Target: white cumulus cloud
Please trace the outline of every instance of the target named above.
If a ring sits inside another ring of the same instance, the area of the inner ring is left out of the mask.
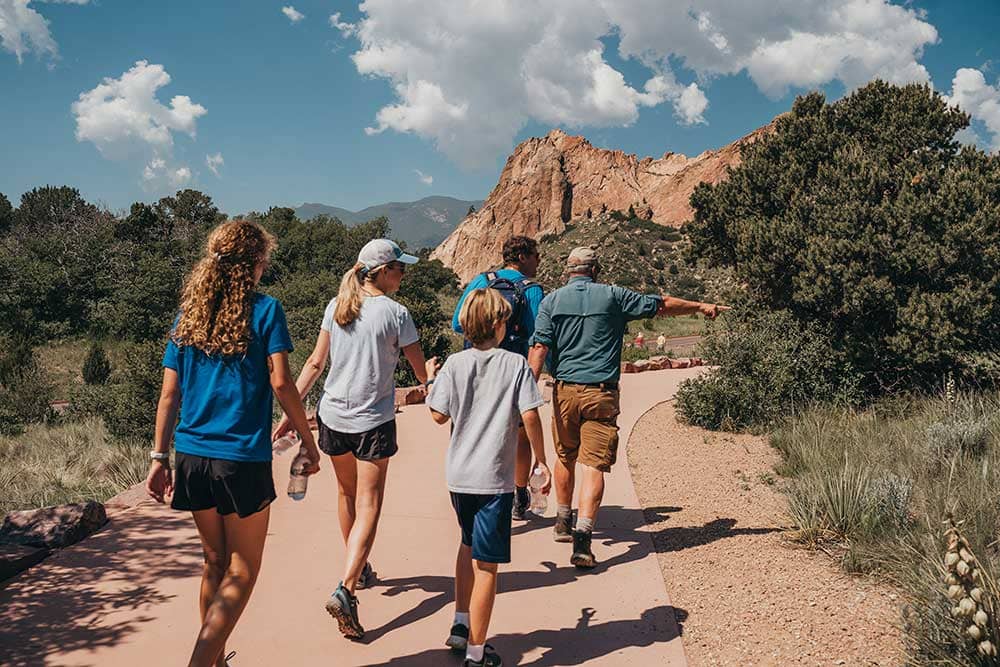
[[[49,29],[49,22],[40,13],[30,6],[33,0],[0,0],[0,47],[15,55],[19,63],[23,62],[24,55],[31,52],[54,59],[58,58],[58,47]],[[57,3],[83,5],[88,4],[89,0],[49,0]]]
[[[979,144],[993,151],[1000,151],[1000,85],[989,85],[981,69],[961,68],[956,73],[953,79],[951,93],[948,97],[951,104],[957,105],[975,120],[981,121],[990,136],[988,140],[983,140],[971,128],[967,128],[959,138],[966,142]]]
[[[143,186],[153,190],[186,185],[193,177],[190,167],[171,164],[175,132],[195,137],[198,119],[208,111],[185,95],[175,95],[166,106],[157,97],[157,91],[170,83],[171,78],[162,65],[152,64],[142,59],[118,78],[106,78],[92,90],[83,92],[71,107],[76,123],[76,139],[93,143],[104,157],[115,160],[142,158],[146,164],[142,173]]]
[[[283,6],[281,10],[284,15],[294,24],[302,21],[305,17],[305,15],[298,11],[292,6]]]
[[[433,184],[434,179],[432,175],[424,174],[420,169],[415,169],[414,172],[417,176],[420,181],[425,185],[429,186]]]
[[[218,178],[219,174],[219,168],[225,165],[224,159],[220,151],[213,155],[206,155],[206,165]]]
[[[331,27],[337,29],[345,38],[356,33],[357,28],[354,24],[347,22],[341,20],[341,14],[338,12],[329,16],[329,22]]]
[[[516,133],[530,121],[574,127],[622,126],[634,123],[643,109],[668,104],[681,125],[704,123],[713,78],[746,72],[763,93],[776,98],[788,92],[839,81],[850,89],[878,77],[897,83],[930,81],[921,60],[924,47],[938,40],[937,32],[921,11],[884,0],[690,0],[671,4],[656,0],[520,0],[480,4],[475,11],[456,11],[452,0],[364,0],[358,23],[343,22],[338,13],[330,16],[330,25],[361,44],[352,57],[359,74],[388,80],[397,98],[377,111],[369,134],[387,131],[411,132],[433,142],[441,151],[462,164],[480,164],[508,153]],[[606,57],[606,38],[618,39],[618,58],[640,63],[647,72],[635,82]]]

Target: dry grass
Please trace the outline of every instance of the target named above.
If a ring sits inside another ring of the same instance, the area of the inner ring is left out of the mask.
[[[88,419],[80,422],[55,426],[33,425],[17,437],[0,437],[0,514],[10,511],[92,499],[103,501],[131,485],[143,480],[148,470],[148,444],[111,438],[101,419]]]

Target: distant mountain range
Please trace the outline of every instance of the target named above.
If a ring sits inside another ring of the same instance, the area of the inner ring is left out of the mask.
[[[359,224],[384,215],[389,219],[392,237],[405,242],[410,249],[433,248],[440,244],[465,218],[471,205],[478,210],[483,204],[483,200],[471,201],[442,196],[431,196],[412,202],[393,202],[371,206],[359,211],[351,211],[343,208],[316,203],[305,203],[294,210],[298,219],[309,220],[319,215],[326,215],[337,218],[349,225]]]

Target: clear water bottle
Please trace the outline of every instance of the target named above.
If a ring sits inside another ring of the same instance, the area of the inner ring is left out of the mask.
[[[273,454],[280,455],[293,447],[300,445],[301,442],[297,434],[293,431],[283,436],[273,443],[272,448]]]
[[[540,466],[535,466],[528,481],[530,494],[530,508],[532,512],[538,515],[543,515],[547,508],[547,496],[543,494],[541,490],[548,482],[548,475],[544,468]]]
[[[300,446],[298,453],[291,463],[289,484],[287,490],[288,496],[294,500],[299,501],[305,497],[308,483],[308,476],[307,471],[310,466],[310,460],[304,447]]]

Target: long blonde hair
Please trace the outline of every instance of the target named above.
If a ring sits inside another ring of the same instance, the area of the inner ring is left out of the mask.
[[[233,220],[220,225],[211,232],[207,240],[205,256],[197,263],[185,280],[180,307],[180,318],[171,336],[177,344],[192,346],[208,354],[239,355],[247,352],[251,336],[250,319],[256,287],[255,273],[258,266],[277,246],[275,238],[258,224],[244,220]]]
[[[384,267],[380,266],[368,271],[363,263],[358,262],[343,274],[336,300],[334,319],[339,326],[346,327],[353,323],[360,315],[364,297],[363,292],[365,282],[372,282],[377,273]]]

